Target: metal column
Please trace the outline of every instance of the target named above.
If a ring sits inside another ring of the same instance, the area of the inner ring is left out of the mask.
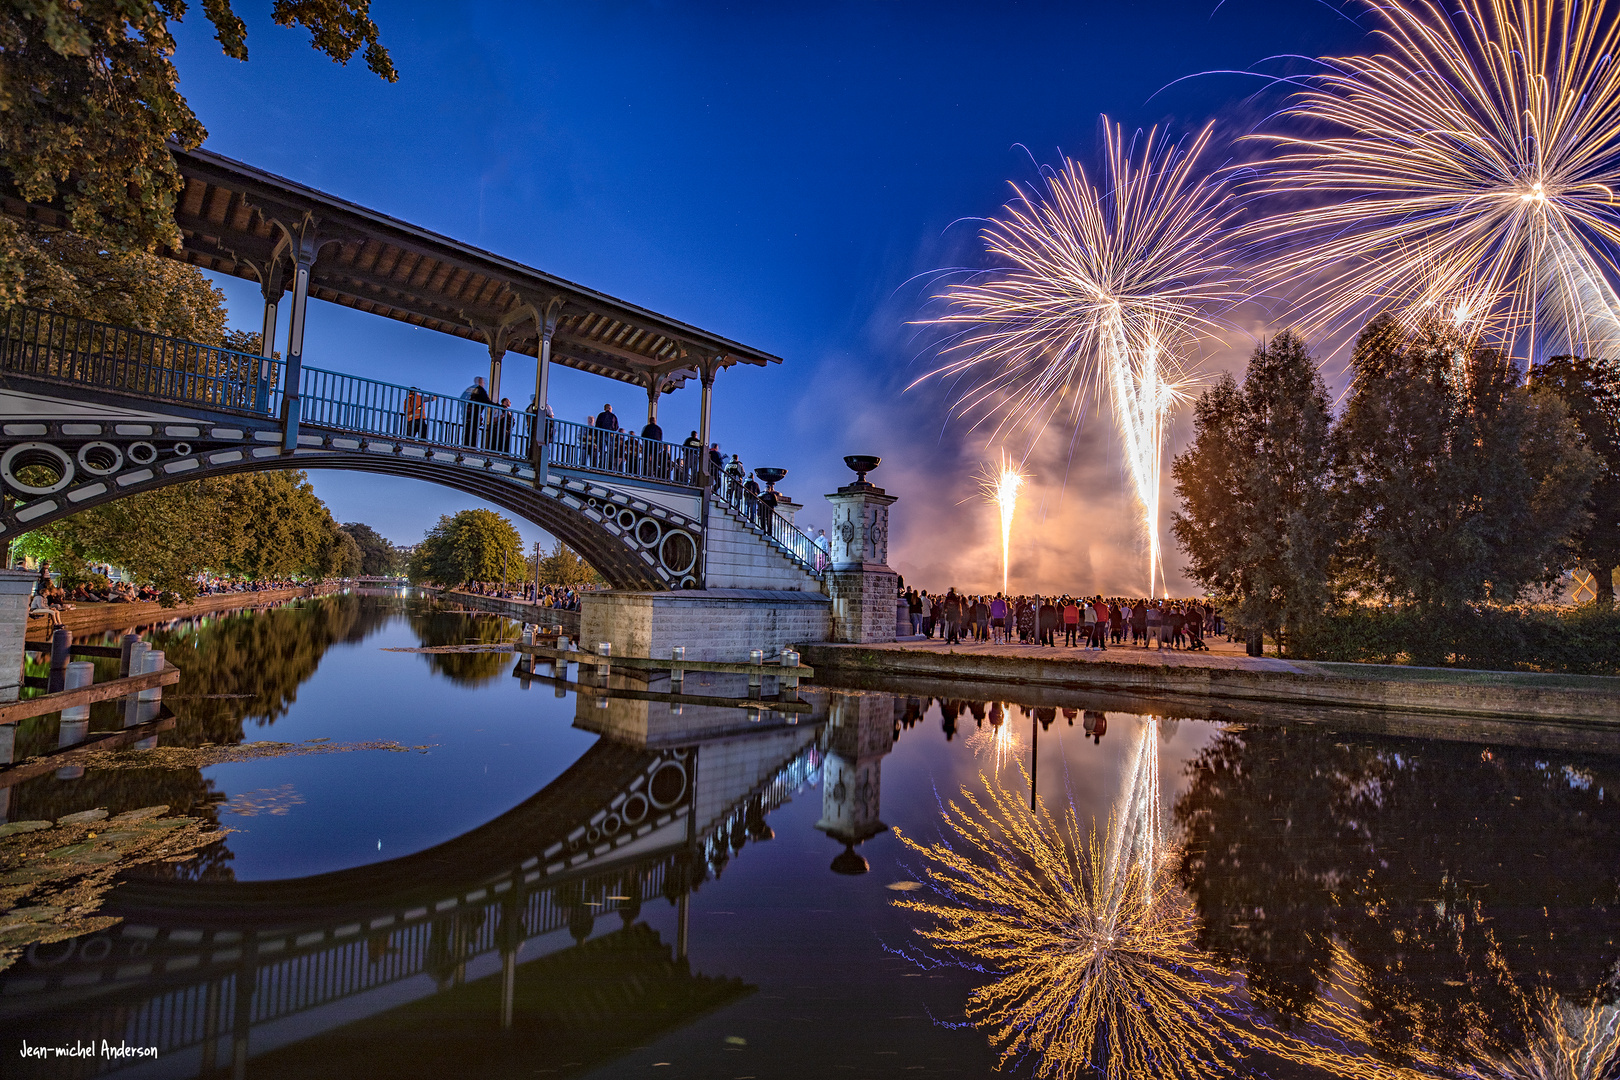
[[[255,404],[257,411],[268,414],[270,409],[270,396],[272,389],[272,369],[279,302],[284,292],[280,282],[280,266],[270,272],[261,287],[264,305],[261,334],[261,360],[257,382]]]
[[[539,344],[537,351],[536,386],[536,406],[535,429],[531,442],[531,457],[535,475],[534,485],[537,490],[544,488],[547,481],[547,444],[549,433],[546,414],[549,390],[549,374],[552,340],[556,326],[555,316],[537,311],[536,315],[538,328]]]
[[[310,272],[314,259],[314,245],[308,245],[298,252],[293,287],[293,297],[289,322],[289,335],[283,397],[283,451],[290,452],[297,447],[301,405],[300,398],[302,353],[304,338]]]

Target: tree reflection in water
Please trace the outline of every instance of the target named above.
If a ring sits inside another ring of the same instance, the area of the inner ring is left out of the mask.
[[[517,641],[521,624],[486,614],[441,609],[437,604],[412,617],[411,626],[423,647],[471,644],[496,644]],[[507,677],[514,656],[506,652],[424,654],[432,670],[459,685],[479,686]]]
[[[1620,896],[1620,815],[1605,793],[1620,789],[1620,763],[1597,756],[1440,742],[1331,735],[1315,728],[1252,727],[1224,731],[1188,767],[1190,782],[1174,811],[1186,834],[1180,880],[1202,914],[1200,941],[1221,960],[1244,968],[1252,998],[1280,1020],[1257,1042],[1283,1057],[1348,1077],[1441,1077],[1594,1080],[1620,1074],[1620,1018],[1616,1001],[1616,906]]]
[[[981,776],[984,797],[967,788],[944,809],[944,838],[930,846],[900,837],[925,863],[932,897],[914,893],[895,902],[923,917],[917,931],[935,959],[992,976],[968,998],[967,1016],[1002,1046],[1002,1061],[1030,1057],[1040,1077],[1072,1077],[1094,1069],[1109,1078],[1153,1075],[1168,1078],[1234,1075],[1242,1054],[1231,1018],[1242,1005],[1239,987],[1227,969],[1198,947],[1195,914],[1173,875],[1167,873],[1158,781],[1158,719],[1139,719],[1124,788],[1104,838],[1082,828],[1072,801],[1059,816],[1026,801],[1028,774],[1019,762],[1023,787],[1003,787],[999,772]]]
[[[362,642],[403,610],[406,602],[342,595],[182,622],[175,627],[153,630],[144,638],[182,672],[182,680],[165,701],[177,715],[176,725],[159,737],[164,746],[239,745],[246,737],[246,725],[271,726],[291,709],[300,686],[314,674],[324,654],[335,644]],[[48,774],[22,783],[11,789],[11,820],[53,819],[100,806],[115,814],[154,804],[168,805],[172,814],[198,817],[217,825],[217,805],[224,798],[199,770],[149,769],[92,769],[66,785]],[[210,880],[231,880],[230,851],[223,841],[204,849],[196,858],[181,864],[154,863],[139,870],[138,875]],[[57,741],[56,719],[47,715],[20,724],[15,755],[20,759],[54,749]],[[115,730],[123,725],[123,702],[115,701],[92,706],[92,731]],[[116,677],[117,660],[97,660],[97,682]],[[116,645],[122,634],[108,633],[99,643]]]

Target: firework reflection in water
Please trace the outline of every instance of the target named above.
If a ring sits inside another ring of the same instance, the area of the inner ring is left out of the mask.
[[[1275,155],[1256,169],[1255,190],[1282,199],[1286,208],[1244,230],[1267,256],[1263,277],[1290,294],[1308,329],[1337,331],[1387,307],[1409,321],[1440,318],[1527,348],[1606,356],[1620,347],[1620,302],[1611,283],[1620,229],[1614,193],[1620,186],[1620,24],[1613,4],[1572,0],[1461,0],[1445,6],[1426,0],[1364,0],[1361,6],[1379,25],[1380,51],[1368,56],[1323,58],[1324,73],[1292,80],[1305,85],[1279,116],[1301,122],[1297,131],[1256,136],[1276,144]]]
[[[979,757],[988,759],[991,771],[998,775],[1009,763],[1016,762],[1022,767],[1023,742],[1010,721],[1011,705],[991,703],[990,726],[978,728],[964,740],[966,747]]]
[[[1232,211],[1223,182],[1198,166],[1212,134],[1208,126],[1188,145],[1169,142],[1155,130],[1128,142],[1122,129],[1104,119],[1106,163],[1097,185],[1074,160],[1046,175],[1043,189],[1014,185],[1017,197],[981,230],[987,251],[1007,265],[947,286],[938,299],[949,305],[946,313],[930,321],[956,333],[944,350],[945,362],[926,376],[965,381],[969,387],[953,404],[955,414],[995,420],[993,438],[1018,433],[1033,445],[1063,411],[1077,428],[1087,404],[1108,399],[1121,439],[1127,470],[1144,515],[1150,595],[1162,572],[1158,527],[1159,490],[1165,429],[1172,406],[1186,397],[1188,361],[1200,340],[1224,327],[1217,320],[1246,294],[1246,274],[1228,263],[1222,246]]]
[[[1197,922],[1189,900],[1162,869],[1165,858],[1158,793],[1158,720],[1140,720],[1123,794],[1110,820],[1106,839],[1081,827],[1072,801],[1060,815],[1026,804],[1021,789],[1004,787],[996,774],[981,775],[984,797],[969,789],[946,807],[943,840],[926,846],[902,834],[901,841],[923,861],[933,897],[917,892],[895,902],[922,917],[917,932],[937,959],[993,976],[969,996],[966,1012],[1002,1049],[1002,1063],[1028,1057],[1041,1077],[1072,1078],[1094,1070],[1109,1078],[1150,1076],[1173,1079],[1233,1075],[1243,1055],[1228,1016],[1242,1004],[1235,979],[1195,945]]]

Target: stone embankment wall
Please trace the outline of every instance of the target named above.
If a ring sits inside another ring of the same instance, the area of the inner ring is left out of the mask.
[[[645,592],[609,591],[584,594],[579,640],[582,648],[593,652],[599,642],[610,642],[613,655],[668,658],[673,647],[686,646],[686,659],[723,662],[746,662],[752,649],[762,649],[771,657],[785,646],[828,639],[831,628],[831,604],[822,594],[788,590],[711,589],[685,592]]]
[[[948,651],[935,647],[909,649],[902,646],[868,647],[834,644],[806,645],[802,650],[804,662],[815,667],[818,681],[835,683],[841,672],[856,677],[892,676],[929,677],[1011,685],[1051,686],[1145,694],[1350,707],[1416,714],[1443,714],[1521,720],[1620,723],[1620,679],[1441,669],[1414,669],[1388,665],[1288,662],[1289,670],[1089,662],[1065,658]]]

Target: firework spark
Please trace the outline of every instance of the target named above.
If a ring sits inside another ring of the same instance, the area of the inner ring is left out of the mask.
[[[982,778],[986,798],[964,788],[964,802],[946,808],[946,839],[930,846],[900,837],[926,864],[935,899],[917,892],[895,902],[924,918],[918,932],[940,955],[995,977],[970,995],[967,1014],[1002,1044],[1002,1062],[1027,1056],[1035,1060],[1037,1076],[1069,1079],[1097,1070],[1106,1078],[1234,1076],[1243,1052],[1228,1015],[1241,1005],[1239,989],[1229,972],[1195,947],[1196,923],[1190,904],[1168,875],[1156,872],[1165,854],[1159,835],[1156,721],[1144,721],[1119,806],[1111,819],[1106,842],[1081,829],[1072,803],[1060,817],[1026,804],[1019,789],[1004,788],[994,776]]]
[[[1008,265],[947,286],[940,296],[948,310],[931,322],[955,330],[942,365],[923,378],[963,379],[969,387],[954,403],[955,413],[994,423],[994,437],[1017,434],[1032,443],[1065,411],[1077,427],[1088,403],[1110,401],[1147,534],[1150,592],[1159,573],[1158,502],[1165,425],[1172,405],[1184,396],[1184,373],[1193,349],[1205,335],[1219,329],[1218,315],[1243,297],[1242,274],[1223,260],[1222,244],[1231,213],[1223,181],[1201,170],[1198,163],[1212,135],[1208,126],[1188,144],[1166,142],[1155,129],[1142,138],[1140,152],[1118,126],[1105,123],[1105,166],[1098,186],[1074,160],[1046,176],[1042,188],[1013,185],[1017,196],[981,232],[988,252]]]
[[[1028,479],[1014,468],[1003,449],[999,470],[989,471],[981,482],[981,490],[987,499],[998,507],[1000,520],[1003,572],[1003,595],[1008,592],[1011,528],[1019,494]]]
[[[1363,0],[1385,47],[1373,56],[1323,58],[1325,72],[1309,78],[1278,119],[1300,121],[1301,134],[1262,134],[1277,150],[1256,172],[1256,190],[1286,199],[1288,208],[1258,221],[1246,231],[1267,254],[1265,277],[1280,284],[1311,283],[1293,299],[1309,322],[1325,331],[1350,326],[1385,306],[1413,321],[1435,316],[1476,325],[1533,358],[1552,349],[1603,356],[1620,346],[1620,302],[1611,283],[1616,268],[1608,252],[1620,239],[1614,191],[1620,180],[1620,26],[1612,5],[1564,0],[1395,0]]]

